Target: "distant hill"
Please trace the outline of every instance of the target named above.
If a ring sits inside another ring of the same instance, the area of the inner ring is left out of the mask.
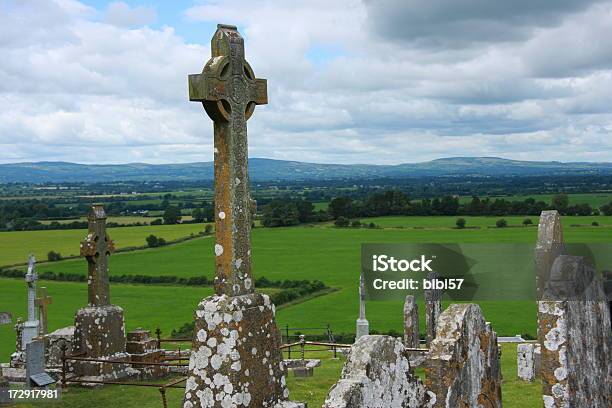
[[[488,176],[567,175],[612,174],[612,163],[564,162],[544,162],[511,160],[492,157],[456,157],[433,160],[427,162],[393,165],[378,165],[356,164],[349,165],[309,163],[258,158],[251,158],[249,162],[251,179],[255,181],[282,180],[293,181],[308,180],[357,179],[369,179],[386,177],[401,178],[432,176]],[[213,162],[156,165],[140,163],[109,165],[90,165],[62,162],[37,162],[28,163],[0,164],[0,183],[17,182],[107,182],[111,181],[182,180],[189,181],[213,179]]]

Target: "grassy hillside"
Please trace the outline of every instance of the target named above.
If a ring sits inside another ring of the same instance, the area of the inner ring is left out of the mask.
[[[28,253],[32,253],[40,260],[46,260],[48,251],[52,250],[59,252],[64,256],[79,255],[79,242],[86,236],[86,229],[74,230],[30,231],[0,232],[0,265],[7,265],[27,262]],[[145,239],[151,233],[168,241],[198,233],[204,229],[204,224],[179,224],[171,225],[109,228],[109,234],[116,244],[117,249],[132,246],[141,246],[146,244]]]

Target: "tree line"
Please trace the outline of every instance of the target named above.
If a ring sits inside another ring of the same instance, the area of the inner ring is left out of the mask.
[[[335,220],[347,220],[364,217],[395,216],[493,216],[528,215],[539,216],[543,210],[557,209],[562,215],[576,215],[580,216],[599,215],[612,215],[612,202],[604,205],[599,208],[594,208],[588,203],[570,204],[568,194],[555,194],[550,203],[532,198],[528,198],[524,200],[510,200],[502,198],[482,198],[475,196],[469,201],[461,203],[459,197],[447,195],[440,198],[413,200],[404,192],[397,190],[389,190],[383,192],[370,194],[362,199],[356,199],[349,196],[340,196],[331,200],[327,210],[314,211],[314,206],[311,202],[301,199],[276,199],[267,204],[264,208],[262,216],[262,225],[266,227],[275,227],[296,225],[302,223]]]

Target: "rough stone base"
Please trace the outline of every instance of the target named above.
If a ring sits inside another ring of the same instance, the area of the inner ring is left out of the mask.
[[[123,309],[117,306],[110,305],[101,307],[88,307],[80,309],[75,316],[75,327],[72,354],[84,353],[83,357],[129,361],[129,357],[126,351],[126,339],[124,325]],[[75,375],[94,378],[98,377],[108,379],[120,378],[131,374],[129,368],[120,364],[85,362],[75,361],[73,365]]]
[[[368,320],[364,319],[357,319],[356,324],[356,340],[357,340],[363,336],[365,336],[369,334],[369,324]]]
[[[405,356],[405,349],[401,340],[388,336],[377,336],[369,335],[362,337],[351,347],[351,351],[343,369],[341,378],[331,389],[324,403],[322,408],[387,408],[391,407],[414,408],[428,407],[430,397],[426,392],[425,387],[418,378],[410,374],[409,363]]]
[[[205,299],[199,304],[195,314],[195,330],[183,408],[230,407],[248,406],[253,407],[298,407],[293,403],[286,402],[289,394],[286,385],[286,372],[279,347],[281,343],[280,334],[275,322],[275,309],[268,296],[258,293],[234,297],[214,295]]]

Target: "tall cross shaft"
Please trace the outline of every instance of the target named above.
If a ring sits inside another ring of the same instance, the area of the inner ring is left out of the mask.
[[[106,215],[102,205],[93,205],[88,216],[88,234],[85,239],[81,243],[80,250],[81,256],[85,256],[88,262],[88,303],[93,306],[105,306],[110,305],[108,257],[114,250],[114,244],[106,232]]]
[[[215,220],[216,238],[215,251],[216,259],[215,292],[220,295],[224,294],[236,296],[252,293],[254,289],[251,268],[251,250],[250,237],[252,217],[248,169],[247,121],[258,104],[267,104],[267,84],[265,79],[257,79],[244,56],[244,41],[234,26],[219,24],[211,42],[211,58],[205,65],[201,74],[189,75],[189,100],[201,102],[214,125]]]
[[[37,321],[35,300],[36,298],[36,282],[38,278],[36,271],[36,260],[34,255],[30,255],[28,262],[28,269],[25,278],[28,288],[28,321]]]

